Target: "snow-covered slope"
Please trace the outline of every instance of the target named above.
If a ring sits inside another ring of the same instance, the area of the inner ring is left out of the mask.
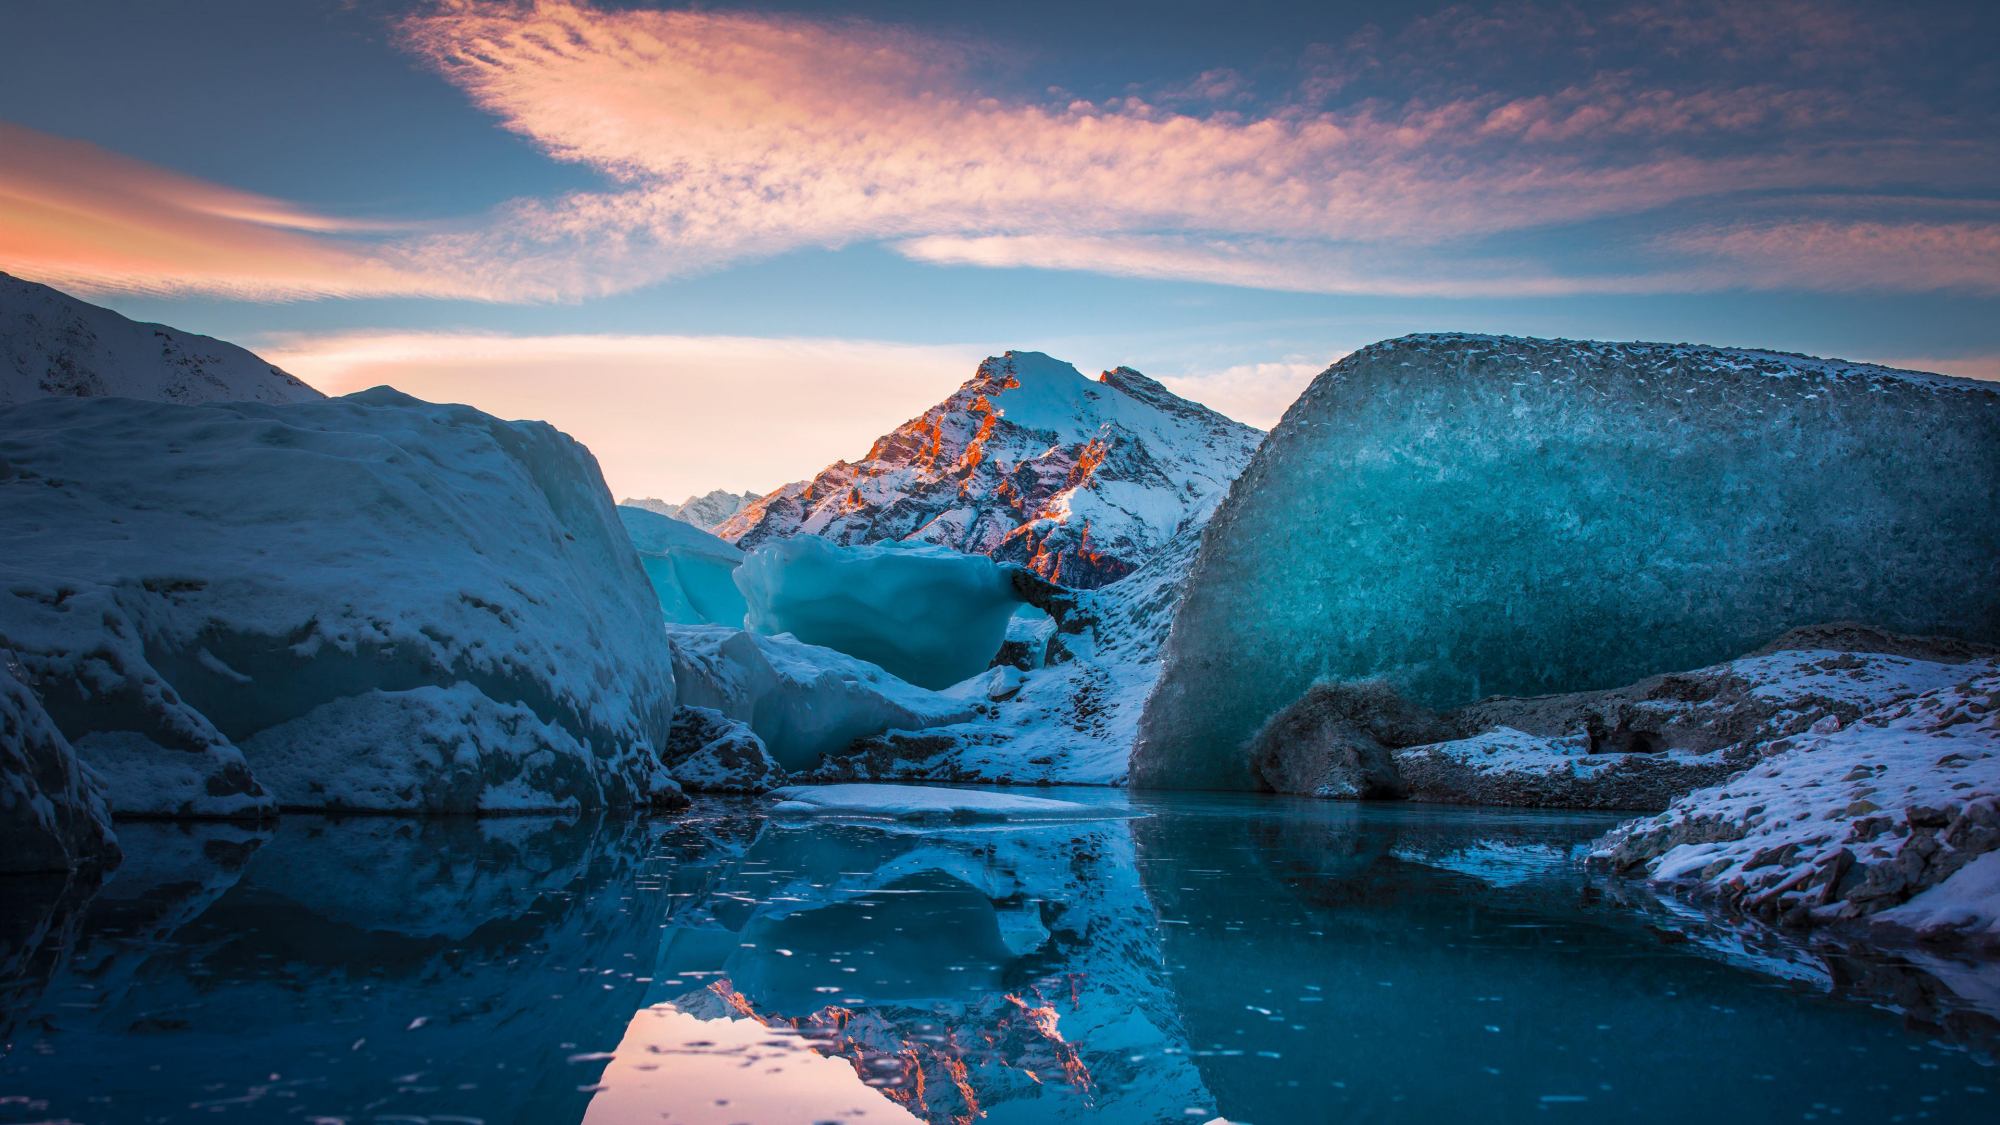
[[[1454,334],[1410,336],[1365,347],[1322,373],[1273,430],[1210,523],[1174,625],[1161,680],[1148,705],[1132,767],[1135,784],[1219,788],[1252,786],[1245,740],[1317,680],[1385,679],[1419,705],[1444,709],[1487,696],[1584,691],[1732,658],[1793,627],[1845,620],[1912,634],[2000,641],[2000,385],[1794,355],[1687,345],[1536,340]]]
[[[1134,573],[1099,589],[1079,593],[1060,627],[1046,622],[1023,656],[1030,668],[997,667],[988,681],[974,681],[953,690],[984,689],[968,698],[979,711],[964,721],[919,731],[897,730],[862,743],[857,754],[826,766],[821,776],[1069,784],[1123,784],[1143,705],[1159,676],[1160,656],[1203,529],[1199,522],[1185,530]]]
[[[1597,843],[1595,858],[1619,870],[1641,869],[1655,883],[1756,914],[1801,923],[1868,918],[1936,938],[1957,937],[2000,948],[2000,711],[2000,661],[1990,658],[1961,666],[1962,680],[1878,709],[1847,725],[1829,715],[1788,748],[1720,786],[1692,793],[1658,816],[1624,824]]]
[[[697,496],[690,496],[681,503],[676,504],[655,498],[630,498],[620,501],[621,506],[633,507],[671,517],[704,529],[714,529],[760,498],[757,493],[751,492],[734,493],[719,489]]]
[[[677,706],[672,665],[654,596],[589,452],[544,423],[502,421],[465,406],[431,405],[384,388],[316,403],[171,405],[123,398],[41,399],[0,411],[0,663],[34,694],[62,734],[103,781],[113,813],[250,817],[286,807],[465,812],[641,803],[678,797],[656,756]]]
[[[983,361],[973,379],[937,406],[879,439],[860,462],[837,462],[810,480],[787,485],[763,497],[716,529],[746,550],[769,539],[807,533],[849,544],[891,539],[929,542],[1025,564],[1049,579],[1079,588],[1097,587],[1131,572],[1185,528],[1206,518],[1260,442],[1262,433],[1176,396],[1155,381],[1122,366],[1090,381],[1070,365],[1039,353],[1014,351]]]
[[[153,324],[139,323],[44,286],[0,272],[0,406],[48,396],[80,397],[115,396],[185,403],[225,401],[302,402],[322,399],[321,393],[237,345]]]

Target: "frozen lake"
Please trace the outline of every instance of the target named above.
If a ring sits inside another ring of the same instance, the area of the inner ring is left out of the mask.
[[[0,1121],[284,1120],[378,1122],[1233,1121],[1983,1121],[2000,1120],[2000,968],[1854,954],[1732,929],[1580,869],[1575,855],[1616,817],[1335,804],[1278,798],[1140,795],[1141,817],[1033,825],[928,828],[826,819],[766,820],[756,800],[703,800],[686,816],[437,820],[289,817],[268,833],[214,824],[121,824],[127,862],[93,896],[15,879],[0,918]],[[1124,804],[1124,792],[1070,790],[1045,795]]]

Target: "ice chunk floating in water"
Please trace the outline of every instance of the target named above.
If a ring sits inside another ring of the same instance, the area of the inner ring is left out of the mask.
[[[1444,708],[1494,694],[1536,694],[1598,688],[1736,657],[1794,627],[1848,619],[1910,633],[2000,640],[2000,386],[1791,355],[1679,345],[1575,343],[1451,335],[1407,337],[1363,349],[1321,374],[1262,447],[1209,526],[1173,628],[1161,683],[1148,704],[1132,769],[1135,784],[1249,787],[1243,741],[1316,679],[1386,678],[1425,705]]]
[[[748,627],[763,634],[789,633],[806,642],[832,648],[874,663],[911,683],[934,689],[947,687],[983,670],[999,650],[1019,601],[1006,568],[983,556],[967,555],[935,546],[888,544],[840,547],[808,534],[765,544],[752,552],[736,573],[736,581],[749,602]]]

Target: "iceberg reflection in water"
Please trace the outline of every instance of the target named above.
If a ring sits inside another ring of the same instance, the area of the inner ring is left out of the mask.
[[[702,801],[687,816],[559,820],[286,819],[270,833],[219,825],[122,825],[128,861],[97,890],[11,882],[0,927],[0,1121],[274,1120],[558,1122],[1171,1121],[1719,1119],[1993,1120],[1997,1090],[1992,968],[1810,949],[1673,908],[1578,871],[1572,856],[1610,817],[1350,806],[1245,797],[1142,797],[1143,819],[1008,826],[919,827],[836,820],[766,821],[755,801]],[[1068,795],[1124,803],[1122,792]]]

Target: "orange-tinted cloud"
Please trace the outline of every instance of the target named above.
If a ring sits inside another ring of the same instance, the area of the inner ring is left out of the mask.
[[[557,157],[601,169],[616,187],[518,206],[504,235],[507,248],[541,247],[538,275],[563,288],[604,291],[789,248],[889,239],[920,260],[981,265],[1041,264],[1262,287],[1450,295],[1698,288],[1729,284],[1737,258],[1722,254],[1711,269],[1652,270],[1637,278],[1559,277],[1554,270],[1443,256],[1471,239],[1748,193],[1978,178],[1963,149],[1868,130],[1882,109],[1835,84],[1793,89],[1768,79],[1673,88],[1610,69],[1525,97],[1441,84],[1441,92],[1320,110],[1301,97],[1257,113],[1236,109],[1199,115],[1165,106],[1238,100],[1238,78],[1213,71],[1151,103],[1137,97],[1053,103],[980,91],[965,46],[867,22],[695,11],[605,10],[566,0],[527,4],[456,0],[402,24],[409,46],[503,123]],[[1647,34],[1702,34],[1683,3],[1634,9]],[[1383,248],[1435,254],[1438,267],[1419,277],[1384,276],[1373,267]],[[484,232],[431,244],[440,261],[474,262],[497,257]],[[1519,33],[1512,19],[1484,24],[1459,14],[1494,37]],[[1743,145],[1742,140],[1807,134],[1812,143]],[[1937,280],[1900,273],[1884,281],[1925,287]],[[1715,31],[1735,44],[1756,28]]]
[[[1880,221],[1829,218],[1770,221],[1683,232],[1665,237],[1661,243],[1676,250],[1729,263],[1716,274],[1744,286],[1842,291],[1891,290],[1955,290],[2000,295],[2000,221]]]
[[[318,215],[278,201],[187,177],[89,145],[0,122],[0,269],[80,291],[211,292],[262,300],[320,296],[408,295],[478,297],[486,295],[458,280],[428,272],[374,238],[351,241],[338,236],[379,234],[397,227]]]
[[[1811,197],[1925,187],[1945,195],[1990,196],[2000,168],[1990,142],[1911,126],[1925,117],[1872,79],[1867,60],[1882,40],[1853,12],[1790,0],[1753,19],[1711,0],[1651,0],[1590,21],[1574,9],[1509,2],[1414,20],[1399,34],[1317,49],[1296,89],[1257,99],[1244,75],[1215,69],[1143,94],[1088,101],[983,89],[975,45],[879,24],[763,14],[598,8],[576,0],[444,0],[397,24],[397,39],[502,123],[552,156],[599,171],[603,189],[516,201],[437,229],[397,229],[325,216],[14,127],[0,133],[0,268],[83,289],[199,290],[251,297],[406,295],[503,300],[581,300],[795,249],[887,241],[917,260],[964,265],[1030,265],[1316,292],[1465,296],[1829,286],[1814,264],[1844,260],[1869,239],[1895,264],[1842,279],[1847,287],[1990,289],[1990,269],[1906,223],[1824,232]],[[1565,265],[1532,249],[1541,233],[1596,220],[1628,222],[1617,275]],[[1656,73],[1596,61],[1614,39],[1736,67]],[[1774,227],[1716,225],[1770,199],[1797,199],[1792,242]],[[1329,104],[1357,77],[1402,76],[1402,92]],[[1499,83],[1491,67],[1517,56],[1551,64]],[[1480,247],[1512,237],[1504,256]]]

